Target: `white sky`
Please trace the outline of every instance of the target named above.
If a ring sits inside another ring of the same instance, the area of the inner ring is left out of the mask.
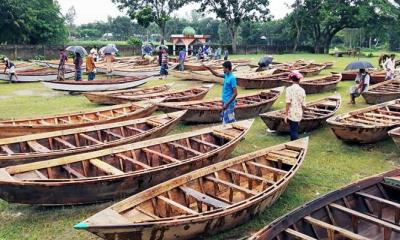
[[[76,17],[75,24],[83,24],[92,22],[97,21],[106,21],[108,16],[117,17],[115,16],[124,15],[124,13],[120,12],[116,6],[111,0],[58,0],[61,7],[62,13],[65,14],[70,7],[74,6],[77,15]],[[290,3],[294,0],[270,0],[270,8],[272,15],[276,18],[282,18],[289,12],[285,4],[286,3]],[[185,7],[175,14],[181,17],[184,17],[194,9],[197,7],[193,4]]]

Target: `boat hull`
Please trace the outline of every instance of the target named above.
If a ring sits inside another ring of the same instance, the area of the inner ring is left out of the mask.
[[[396,93],[380,93],[370,92],[366,92],[362,94],[362,95],[365,100],[366,103],[372,105],[373,105],[390,101],[400,98],[400,92]]]
[[[331,129],[338,139],[351,143],[355,143],[368,144],[374,143],[384,139],[388,137],[388,132],[394,127],[385,127],[365,128],[353,126],[344,126],[334,125],[330,124]]]
[[[193,71],[195,72],[187,71],[182,72],[180,71],[169,71],[170,75],[177,78],[185,80],[198,81],[200,81],[210,83],[214,83],[223,84],[223,78],[222,78],[215,76],[208,71]]]
[[[36,82],[45,81],[43,82],[56,81],[57,79],[58,74],[53,74],[33,75],[26,75],[18,74],[17,72],[18,77],[18,81],[15,80],[15,78],[13,78],[13,82],[19,83],[19,82],[23,83]],[[0,73],[0,80],[9,81],[9,75],[7,74]],[[74,77],[75,76],[75,72],[68,72],[66,73],[65,74],[65,79],[69,79]]]
[[[271,117],[266,117],[262,115],[261,114],[261,118],[268,127],[271,130],[276,131],[280,133],[290,133],[290,129],[289,124],[286,124],[283,119],[279,118],[272,119]],[[327,117],[321,119],[311,120],[302,120],[299,124],[299,133],[310,132],[326,125],[326,120],[331,116],[327,116]]]
[[[279,87],[282,85],[281,80],[257,79],[253,79],[237,78],[237,82],[238,86],[247,89],[267,89]]]

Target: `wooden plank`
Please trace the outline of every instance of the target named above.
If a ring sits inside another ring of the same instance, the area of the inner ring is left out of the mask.
[[[269,166],[255,162],[249,161],[247,161],[246,164],[253,165],[253,166],[267,170],[281,175],[285,175],[289,172],[280,169]]]
[[[114,155],[124,160],[126,160],[132,163],[140,166],[145,169],[151,169],[152,167],[137,160],[129,157],[125,155],[120,153],[121,154],[116,154]]]
[[[369,239],[363,236],[359,235],[347,230],[337,226],[332,225],[328,223],[321,221],[310,216],[308,216],[304,217],[304,221],[305,220],[311,224],[322,228],[327,230],[328,232],[329,230],[340,233],[343,236],[347,238],[349,238],[353,240],[369,240]]]
[[[317,240],[317,239],[304,234],[295,230],[288,228],[284,231],[289,235],[295,237],[295,239],[308,240]]]
[[[72,124],[72,122],[70,122],[70,121],[59,118],[57,119],[65,124]]]
[[[48,179],[46,176],[39,171],[38,170],[34,170],[34,172],[38,175],[40,179],[44,180]]]
[[[62,168],[70,174],[73,175],[78,178],[86,178],[85,176],[80,173],[69,166],[65,165],[63,165]]]
[[[108,116],[98,112],[99,113],[94,113],[99,117],[101,117],[107,119],[107,120],[112,119],[112,118]]]
[[[198,143],[214,148],[216,148],[216,149],[220,147],[220,146],[213,144],[212,143],[201,140],[194,137],[189,139],[192,140]]]
[[[136,128],[131,126],[125,126],[126,128],[131,130],[134,131],[141,133],[144,133],[145,131],[141,129]]]
[[[174,201],[170,199],[163,196],[157,196],[157,198],[172,206],[177,208],[189,214],[196,215],[194,214],[198,214],[199,213],[195,211]]]
[[[399,208],[400,210],[400,204],[392,201],[375,196],[367,193],[361,192],[356,192],[356,195],[370,199],[394,208]]]
[[[32,148],[35,152],[46,153],[51,152],[51,150],[35,141],[27,141],[27,143],[31,149]]]
[[[235,184],[219,179],[212,177],[208,177],[204,178],[206,179],[213,182],[224,185],[231,188],[235,189],[248,195],[253,196],[258,194],[257,192],[247,189]]]
[[[76,148],[77,147],[72,144],[61,138],[57,137],[56,137],[53,139],[66,147],[72,148]]]
[[[115,175],[119,175],[124,174],[124,172],[103,161],[102,161],[99,159],[92,159],[91,158],[90,163],[102,171],[109,174]]]
[[[200,152],[193,149],[187,147],[178,143],[173,143],[171,142],[167,144],[171,145],[174,146],[174,147],[182,149],[188,152],[190,152],[195,155],[200,155],[204,154]]]
[[[147,215],[147,216],[152,218],[155,219],[159,219],[159,217],[151,213],[150,213],[139,207],[135,207],[135,209],[143,214]]]
[[[181,161],[172,157],[169,156],[153,150],[146,148],[142,148],[143,151],[151,154],[154,154],[163,158],[164,159],[174,163],[181,163]]]
[[[212,197],[188,187],[180,187],[181,190],[186,194],[192,197],[198,201],[205,203],[207,205],[211,206],[215,208],[225,208],[230,206],[230,205],[224,202],[218,200]]]
[[[80,118],[82,120],[89,122],[95,122],[95,120],[85,117],[87,116],[79,115],[78,118]]]
[[[108,134],[120,139],[124,138],[124,137],[118,134],[113,132],[110,130],[101,130]]]
[[[39,122],[40,124],[47,125],[47,126],[52,125],[50,123],[45,121],[44,119],[40,119]]]
[[[104,143],[90,136],[83,133],[79,133],[79,136],[88,140],[94,143],[98,144],[102,144]]]
[[[227,168],[226,171],[235,174],[240,175],[253,180],[258,181],[271,185],[275,184],[275,182],[252,174],[243,172],[240,171],[232,168]]]
[[[15,152],[13,152],[7,145],[4,145],[0,146],[0,148],[5,152],[10,155],[13,154],[15,154]]]
[[[269,152],[286,157],[293,158],[297,158],[299,154],[299,152],[290,151],[289,153],[289,151],[279,150],[273,150]]]

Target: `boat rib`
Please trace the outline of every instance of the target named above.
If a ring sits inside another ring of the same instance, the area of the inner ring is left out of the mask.
[[[0,139],[0,167],[8,166],[39,161],[81,153],[93,151],[153,138],[160,137],[166,134],[176,126],[182,116],[184,115],[185,111],[126,121],[73,129],[15,137],[11,138]]]
[[[303,117],[300,123],[299,128],[299,132],[309,132],[323,126],[328,118],[333,116],[337,112],[340,107],[341,103],[341,98],[340,94],[336,95],[314,101],[307,104],[303,113]],[[285,108],[277,111],[269,112],[260,115],[260,116],[270,130],[276,131],[280,133],[289,133],[290,131],[289,125],[284,122],[285,112]]]
[[[253,119],[222,126],[217,126],[140,142],[74,155],[32,163],[7,167],[0,169],[0,198],[13,203],[48,205],[62,205],[83,204],[113,200],[128,196],[165,181],[192,171],[218,162],[231,153],[244,137],[253,123]],[[81,135],[91,142],[94,137]]]
[[[389,172],[371,177],[349,185],[304,205],[290,213],[278,219],[249,238],[249,240],[273,240],[286,239],[290,240],[299,239],[309,240],[316,239],[354,239],[361,240],[378,239],[391,240],[400,239],[400,170],[398,169]]]
[[[308,143],[308,138],[279,145],[241,156],[198,170],[176,178],[139,193],[112,206],[96,214],[85,221],[75,226],[79,229],[85,229],[105,239],[133,239],[150,240],[153,233],[162,231],[159,240],[180,239],[194,239],[200,235],[211,235],[239,225],[251,219],[273,204],[284,192],[288,184],[300,167],[306,154]]]
[[[400,79],[394,79],[396,80],[391,80],[382,82],[377,84],[370,87],[367,92],[362,93],[362,95],[365,100],[367,104],[377,104],[393,100],[400,98]]]

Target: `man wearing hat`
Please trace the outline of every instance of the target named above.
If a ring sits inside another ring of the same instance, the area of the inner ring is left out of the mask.
[[[305,96],[306,98],[305,90],[300,87],[299,83],[303,76],[299,72],[294,72],[289,75],[289,79],[292,80],[292,85],[286,89],[286,97],[285,101],[286,103],[285,120],[284,120],[286,124],[289,124],[290,128],[290,132],[291,140],[293,141],[298,139],[299,124],[302,119],[303,115],[303,109],[306,105]]]

